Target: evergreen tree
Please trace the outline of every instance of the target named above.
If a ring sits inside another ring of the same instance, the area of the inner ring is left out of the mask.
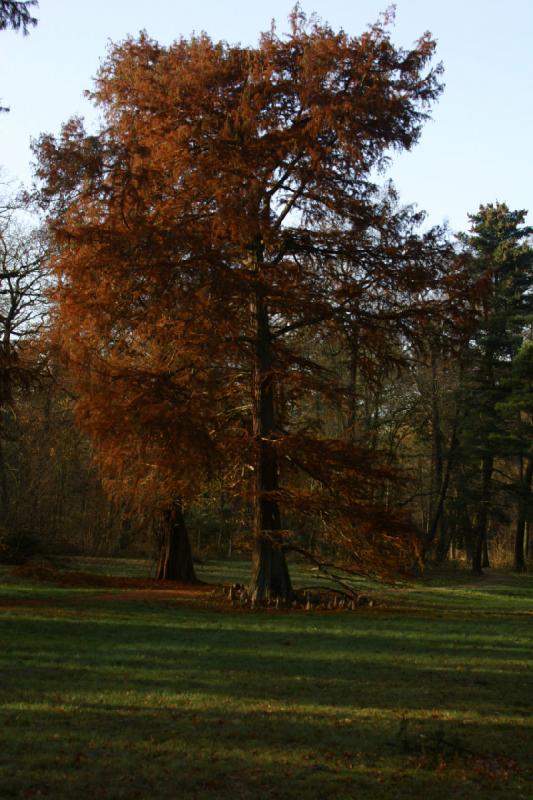
[[[478,212],[470,216],[471,232],[460,237],[470,255],[470,268],[479,288],[479,321],[466,349],[463,392],[465,411],[461,441],[463,478],[459,490],[459,502],[470,509],[472,571],[481,575],[483,562],[488,566],[486,555],[487,533],[493,502],[493,478],[495,459],[501,454],[504,431],[504,421],[499,411],[499,404],[504,403],[508,395],[512,363],[521,346],[525,332],[533,319],[533,297],[531,293],[533,278],[533,252],[528,241],[533,229],[524,225],[527,211],[511,211],[503,202],[480,207]]]
[[[533,476],[533,341],[529,340],[525,342],[514,359],[508,387],[509,391],[507,399],[497,407],[503,419],[505,434],[502,443],[506,450],[507,456],[516,462],[516,478],[512,487],[516,503],[515,533],[514,540],[514,569],[518,572],[526,572],[525,545],[526,526],[530,522],[533,512],[533,502],[531,488]]]

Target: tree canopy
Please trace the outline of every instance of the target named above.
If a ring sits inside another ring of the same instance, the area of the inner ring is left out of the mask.
[[[393,191],[379,192],[371,178],[393,151],[415,145],[430,105],[440,94],[440,66],[430,66],[436,44],[426,33],[411,51],[394,47],[385,18],[357,38],[305,17],[297,6],[290,17],[291,33],[281,37],[273,26],[254,49],[213,42],[204,34],[163,47],[143,34],[112,47],[90,96],[103,115],[102,127],[92,136],[76,118],[66,123],[59,138],[43,135],[36,146],[42,200],[56,244],[57,326],[62,347],[76,376],[84,425],[100,444],[103,460],[129,461],[135,480],[146,479],[151,464],[154,483],[167,486],[167,498],[192,496],[214,467],[234,476],[233,489],[249,496],[254,508],[254,597],[291,594],[284,552],[291,540],[281,515],[289,509],[325,520],[326,529],[346,538],[352,562],[361,569],[382,573],[414,558],[418,544],[406,514],[381,499],[375,485],[394,479],[394,469],[360,438],[328,433],[319,411],[319,397],[330,403],[354,394],[341,373],[326,366],[317,355],[326,341],[357,342],[362,367],[372,371],[372,354],[378,353],[391,369],[403,362],[407,348],[420,347],[427,321],[445,311],[453,318],[457,292],[449,248],[437,230],[421,236],[415,230],[422,216],[398,206]],[[113,415],[123,422],[114,436]]]
[[[493,500],[496,459],[511,449],[509,418],[501,414],[501,406],[509,408],[509,393],[518,386],[513,379],[513,364],[518,355],[526,332],[530,329],[533,318],[533,250],[530,244],[532,229],[525,224],[526,214],[525,210],[512,210],[504,203],[481,205],[477,213],[470,215],[471,230],[461,238],[470,258],[469,269],[480,287],[477,320],[464,355],[464,390],[467,394],[462,437],[464,481],[460,493],[462,506],[471,509],[471,525],[474,537],[472,560],[474,572],[479,573],[482,567],[482,551],[487,538],[488,524]]]

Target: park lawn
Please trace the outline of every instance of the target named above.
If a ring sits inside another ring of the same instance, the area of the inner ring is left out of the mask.
[[[5,568],[0,573],[0,797],[109,800],[189,798],[321,798],[470,798],[479,791],[486,798],[529,798],[531,747],[531,578],[492,573],[478,580],[464,573],[376,592],[378,605],[350,613],[326,612],[243,611],[142,593],[57,587],[11,577]],[[225,566],[205,565],[200,577],[221,576]],[[117,562],[117,573],[124,574],[124,565]]]

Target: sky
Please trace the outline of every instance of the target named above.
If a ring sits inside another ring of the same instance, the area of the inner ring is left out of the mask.
[[[528,220],[533,224],[533,0],[396,0],[396,22],[391,36],[397,45],[409,47],[428,29],[438,41],[436,61],[443,61],[445,90],[426,124],[419,143],[410,153],[393,153],[388,177],[394,180],[403,202],[416,204],[427,212],[429,225],[448,222],[453,231],[468,229],[468,215],[488,202],[505,201],[509,207],[531,209]],[[85,116],[89,125],[96,115],[82,92],[90,87],[108,45],[144,30],[161,44],[170,44],[174,39],[204,30],[213,39],[254,46],[261,31],[269,30],[273,17],[280,32],[286,31],[292,0],[259,3],[246,0],[65,0],[41,0],[36,14],[40,24],[26,37],[12,31],[0,32],[0,104],[11,107],[10,114],[0,114],[0,162],[3,180],[29,184],[32,176],[30,140],[43,132],[58,133],[62,123],[75,114]],[[342,28],[352,35],[360,35],[389,4],[387,0],[302,0],[302,9],[309,14],[315,12],[335,29]]]

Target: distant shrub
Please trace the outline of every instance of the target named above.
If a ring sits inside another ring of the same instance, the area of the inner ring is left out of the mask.
[[[41,549],[39,539],[35,533],[27,529],[7,531],[0,529],[0,563],[14,565],[20,565],[25,564],[40,553]]]

